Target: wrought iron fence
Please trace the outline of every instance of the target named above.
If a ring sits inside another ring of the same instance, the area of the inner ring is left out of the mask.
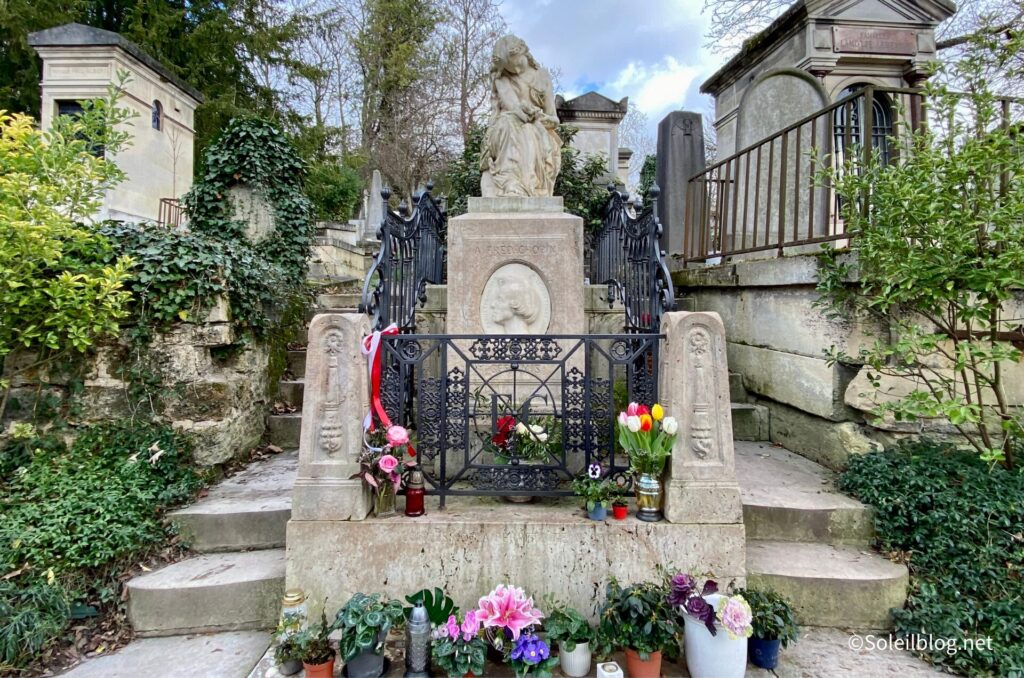
[[[611,195],[605,209],[602,228],[596,238],[591,257],[591,282],[608,285],[608,299],[610,307],[618,300],[625,308],[625,332],[659,332],[662,314],[675,308],[674,290],[660,243],[662,228],[656,215],[659,190],[656,184],[650,189],[651,203],[637,216],[631,213],[627,194],[619,193],[612,184],[608,189]]]
[[[876,150],[885,161],[896,159],[891,137],[899,110],[903,112],[911,129],[917,129],[925,118],[921,90],[865,86],[849,93],[831,105],[714,164],[687,180],[683,248],[678,255],[684,264],[757,251],[777,250],[780,257],[786,248],[849,239],[841,217],[841,202],[828,183],[815,182],[821,166],[844,167],[849,159],[854,170]],[[864,196],[858,207],[867,209],[870,196]]]
[[[359,311],[371,315],[374,329],[383,329],[394,322],[402,331],[415,331],[415,306],[426,301],[426,284],[443,284],[445,277],[445,245],[447,222],[447,214],[431,194],[434,185],[429,182],[424,190],[413,195],[411,210],[401,206],[399,212],[390,211],[388,204],[392,193],[387,186],[381,192],[384,208],[384,217],[377,234],[381,244],[379,252],[365,279]]]
[[[423,335],[401,334],[382,338],[382,401],[391,419],[415,430],[417,457],[430,494],[439,495],[443,507],[446,495],[563,496],[572,494],[568,483],[593,463],[599,463],[624,488],[628,487],[628,461],[616,446],[616,415],[630,401],[653,403],[658,397],[658,358],[661,334],[586,335]],[[517,444],[512,432],[517,424],[537,426],[547,439],[540,445]]]

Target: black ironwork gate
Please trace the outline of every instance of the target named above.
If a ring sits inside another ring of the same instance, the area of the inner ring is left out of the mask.
[[[620,335],[396,335],[383,338],[382,400],[390,418],[415,430],[417,452],[429,493],[440,495],[442,507],[448,495],[562,496],[572,494],[567,484],[594,462],[621,485],[628,486],[628,461],[616,447],[616,415],[631,401],[651,403],[657,400],[660,334],[624,334]],[[413,384],[416,397],[410,400],[406,396],[409,384]],[[543,435],[543,445],[528,444]]]

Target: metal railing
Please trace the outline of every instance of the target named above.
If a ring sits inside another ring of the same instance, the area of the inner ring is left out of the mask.
[[[383,329],[394,322],[402,331],[415,331],[415,308],[426,301],[426,285],[444,283],[445,270],[447,214],[431,194],[434,185],[429,182],[424,190],[413,195],[411,210],[401,205],[398,212],[391,211],[387,205],[392,193],[387,186],[380,193],[384,204],[384,218],[376,235],[381,243],[380,250],[365,278],[359,310],[370,315],[375,329]]]
[[[610,184],[610,197],[605,209],[602,228],[595,239],[591,257],[591,279],[593,283],[608,285],[608,306],[613,306],[615,301],[622,303],[625,311],[625,332],[659,332],[662,314],[675,309],[675,297],[671,279],[660,243],[662,228],[656,215],[659,190],[656,184],[650,189],[651,203],[637,216],[633,215],[627,202],[628,195],[619,192]]]
[[[416,430],[417,465],[424,474],[428,493],[440,495],[442,508],[447,495],[543,496],[571,496],[570,482],[595,462],[625,490],[630,485],[628,460],[616,446],[616,415],[629,401],[652,403],[657,401],[660,334],[582,335],[429,335],[402,334],[382,337],[382,402],[391,420]],[[518,447],[508,435],[517,423],[540,425],[547,436],[544,449]]]
[[[841,202],[828,182],[815,181],[821,167],[852,168],[867,162],[872,152],[878,152],[884,161],[895,160],[896,146],[891,138],[895,131],[897,111],[908,117],[909,128],[916,131],[925,119],[920,89],[865,87],[716,163],[687,180],[686,188],[683,252],[676,254],[683,264],[753,252],[776,250],[781,257],[785,248],[848,239],[841,215]],[[858,206],[867,211],[869,197],[864,195]]]
[[[182,225],[184,221],[184,211],[179,199],[175,198],[162,198],[159,203],[158,218],[157,223],[161,226],[177,227]]]

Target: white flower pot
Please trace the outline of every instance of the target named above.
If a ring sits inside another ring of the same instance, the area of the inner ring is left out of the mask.
[[[589,674],[591,667],[591,650],[588,643],[577,643],[575,649],[571,652],[565,651],[565,642],[559,642],[559,659],[562,672],[567,676],[574,678],[580,678]]]
[[[684,613],[684,643],[686,662],[691,678],[743,678],[746,669],[747,657],[747,637],[734,639],[730,638],[726,629],[719,622],[715,623],[716,635],[712,636],[703,623]],[[720,598],[719,594],[704,596],[712,607],[717,607]]]

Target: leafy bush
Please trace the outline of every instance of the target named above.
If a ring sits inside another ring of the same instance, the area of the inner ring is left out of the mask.
[[[0,243],[0,319],[0,372],[6,355],[18,347],[30,350],[40,362],[59,352],[85,351],[97,338],[117,333],[119,321],[125,317],[129,294],[121,288],[128,275],[129,259],[108,256],[112,244],[81,223],[100,207],[106,191],[123,179],[123,173],[95,150],[100,147],[114,153],[126,143],[127,135],[112,129],[130,117],[127,109],[117,107],[117,92],[113,87],[107,99],[83,102],[81,116],[57,116],[50,131],[40,132],[30,117],[0,111]],[[3,393],[0,408],[1,417],[8,394],[7,384],[0,383]]]
[[[24,568],[36,573],[52,570],[57,577],[77,570],[100,567],[164,539],[166,532],[160,518],[164,509],[190,497],[201,486],[200,478],[190,466],[191,448],[184,438],[168,426],[117,421],[87,428],[68,449],[41,443],[27,465],[19,467],[0,487],[0,567],[5,573]],[[0,449],[0,461],[18,448],[10,445]]]
[[[164,510],[192,496],[202,482],[190,465],[191,447],[182,436],[166,426],[118,421],[86,428],[68,448],[54,436],[29,437],[24,430],[0,449],[0,469],[11,470],[0,477],[0,571],[14,576],[0,583],[0,660],[15,665],[23,664],[63,630],[68,620],[65,591],[76,600],[100,599],[104,603],[119,600],[111,571],[118,562],[164,541],[168,533],[161,519]]]
[[[53,639],[63,631],[69,621],[70,609],[64,593],[60,587],[41,583],[20,587],[13,582],[0,580],[0,673],[7,668],[25,665]]]
[[[305,192],[312,204],[315,217],[321,220],[344,222],[351,218],[361,199],[362,189],[362,182],[357,172],[344,164],[327,161],[321,161],[311,165],[305,179]]]
[[[939,443],[922,441],[902,444],[889,451],[852,457],[847,470],[840,478],[839,487],[875,507],[875,526],[881,548],[907,556],[911,572],[911,590],[906,609],[894,611],[897,632],[903,635],[930,634],[937,638],[991,638],[991,647],[963,648],[951,655],[937,650],[924,655],[931,661],[970,675],[1007,675],[1024,670],[1024,560],[1024,474],[986,465],[976,456]]]
[[[273,234],[259,244],[259,255],[270,264],[281,269],[283,281],[289,284],[301,284],[304,280],[313,234],[310,202],[301,189],[306,168],[294,148],[282,132],[270,122],[254,118],[233,119],[218,138],[204,153],[205,174],[182,199],[191,230],[214,239],[246,243],[246,224],[234,218],[234,208],[230,196],[230,189],[238,184],[250,187],[264,196],[273,209],[275,228]]]

